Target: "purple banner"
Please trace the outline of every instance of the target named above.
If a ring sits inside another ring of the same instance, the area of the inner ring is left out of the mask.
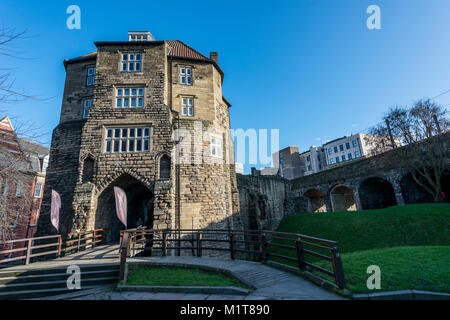
[[[126,194],[124,190],[118,187],[114,187],[115,200],[116,206],[116,211],[118,219],[125,225],[125,228],[127,228],[127,199]]]
[[[59,219],[61,203],[60,195],[54,190],[52,190],[51,209],[51,222],[58,232],[59,232]]]

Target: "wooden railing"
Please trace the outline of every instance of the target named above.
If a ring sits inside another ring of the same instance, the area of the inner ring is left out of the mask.
[[[125,279],[125,266],[127,258],[143,253],[151,254],[158,253],[165,257],[170,253],[180,255],[183,250],[188,250],[188,254],[201,257],[204,251],[215,251],[229,253],[231,259],[235,259],[239,253],[265,263],[270,260],[279,262],[281,261],[296,268],[301,271],[312,271],[322,279],[324,274],[332,277],[337,286],[343,290],[346,286],[342,264],[337,242],[299,234],[259,230],[200,230],[194,229],[172,230],[151,230],[144,228],[121,230],[120,245],[120,281]],[[330,269],[317,265],[315,261],[328,261]]]
[[[76,233],[67,234],[64,241],[61,235],[56,235],[19,239],[0,242],[0,265],[3,264],[24,260],[24,264],[29,264],[32,258],[44,256],[51,256],[58,257],[94,247],[98,244],[106,242],[106,234],[105,229],[98,229],[90,231],[84,231]],[[11,247],[8,249],[3,249],[6,247]],[[33,250],[38,251],[33,253]]]

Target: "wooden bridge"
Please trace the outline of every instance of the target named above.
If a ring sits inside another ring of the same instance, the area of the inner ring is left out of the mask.
[[[0,260],[0,285],[0,299],[24,299],[73,292],[67,286],[67,266],[78,265],[81,270],[81,289],[88,289],[106,286],[115,287],[118,281],[125,277],[125,263],[182,264],[211,267],[234,272],[243,281],[251,284],[259,294],[271,296],[282,295],[297,299],[338,299],[338,296],[319,287],[301,277],[272,266],[277,265],[292,271],[300,271],[305,274],[314,273],[316,278],[322,275],[335,282],[335,286],[344,289],[345,281],[337,243],[333,241],[297,234],[250,230],[150,230],[142,228],[122,231],[120,244],[104,244],[105,231],[101,229],[73,234],[64,240],[59,236],[52,236],[17,240],[27,244],[22,248],[9,248],[0,252],[9,256]],[[328,261],[329,268],[317,265],[317,261]],[[35,261],[44,257],[51,257],[52,259],[41,261]],[[25,264],[12,266],[12,262],[21,262]],[[44,240],[48,243],[42,244]]]

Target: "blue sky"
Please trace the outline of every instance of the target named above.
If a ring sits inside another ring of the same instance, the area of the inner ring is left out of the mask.
[[[150,30],[157,40],[180,39],[206,55],[211,51],[219,51],[219,63],[225,72],[223,93],[231,103],[232,128],[280,129],[280,148],[293,145],[305,150],[311,145],[320,145],[324,141],[364,130],[377,122],[390,105],[407,105],[422,97],[434,97],[450,89],[450,2],[446,0],[370,0],[338,0],[256,1],[78,1],[21,1],[3,0],[0,4],[0,25],[21,30],[27,29],[30,37],[15,44],[20,56],[31,59],[10,59],[0,56],[0,66],[14,67],[15,89],[50,99],[39,101],[30,100],[1,107],[9,114],[36,123],[44,134],[42,141],[49,145],[53,128],[58,124],[65,76],[62,60],[95,51],[94,40],[127,40],[127,30]],[[67,30],[66,25],[66,9],[71,3],[81,7],[81,30]],[[380,6],[382,30],[368,30],[366,26],[367,8],[371,3]],[[443,105],[450,106],[450,92],[435,99]],[[247,173],[251,165],[245,165]]]

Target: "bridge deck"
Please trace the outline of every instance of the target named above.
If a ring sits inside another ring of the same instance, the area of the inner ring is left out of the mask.
[[[202,258],[186,256],[169,256],[167,257],[141,257],[129,258],[126,262],[165,264],[200,266],[205,266],[230,271],[238,277],[257,288],[245,299],[342,299],[341,297],[318,286],[298,276],[260,263],[240,260],[228,260],[203,257]],[[0,274],[5,271],[29,270],[66,267],[73,264],[84,265],[119,264],[118,244],[99,246],[93,249],[60,258],[18,266],[0,269]],[[177,299],[180,294],[170,294],[135,292],[118,292],[108,291],[103,293],[93,294],[83,298],[90,299],[158,299],[160,298]],[[190,299],[207,299],[207,294],[202,298],[197,295],[192,295]],[[218,295],[210,295],[216,299],[222,299]],[[191,295],[184,295],[188,300]]]

